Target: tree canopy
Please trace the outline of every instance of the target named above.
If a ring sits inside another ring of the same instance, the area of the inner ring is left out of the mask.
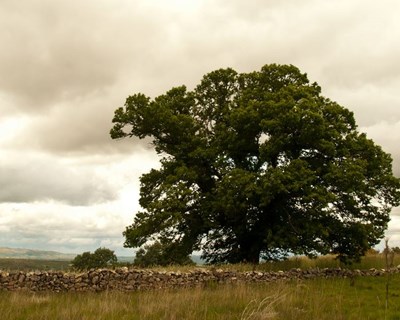
[[[184,252],[177,251],[175,246],[170,246],[167,244],[163,244],[157,241],[157,242],[147,245],[139,249],[136,253],[134,264],[141,267],[161,266],[174,265],[190,265],[194,264],[190,257]]]
[[[241,74],[230,68],[217,70],[205,75],[198,86],[191,91],[184,86],[176,87],[153,99],[141,93],[129,96],[124,106],[115,111],[111,133],[113,139],[128,137],[150,138],[155,149],[161,158],[161,168],[141,175],[140,204],[143,210],[137,213],[132,224],[124,232],[126,247],[138,247],[156,241],[186,255],[200,249],[208,262],[258,262],[260,258],[269,259],[281,258],[291,254],[337,254],[341,260],[357,259],[382,238],[387,227],[391,208],[400,204],[399,179],[392,175],[392,158],[363,133],[358,132],[353,113],[347,109],[321,95],[321,89],[317,83],[310,83],[306,75],[293,65],[264,65],[260,71]]]
[[[93,268],[95,269],[100,268],[104,268],[113,264],[117,262],[117,258],[113,251],[109,249],[105,248],[98,248],[94,253],[86,252],[82,253],[81,255],[77,255],[72,262],[73,268],[80,270],[84,270]]]

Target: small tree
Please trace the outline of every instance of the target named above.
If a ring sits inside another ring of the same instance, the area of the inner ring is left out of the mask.
[[[163,244],[160,242],[156,242],[151,245],[147,245],[137,251],[135,259],[133,264],[143,267],[153,266],[157,265],[160,266],[173,265],[171,264],[187,265],[194,264],[190,257],[175,249],[174,247]]]
[[[74,269],[80,270],[84,270],[90,268],[91,268],[92,262],[92,254],[89,252],[85,252],[80,255],[77,255],[72,262],[72,265]]]
[[[400,254],[400,247],[396,246],[397,247],[393,247],[392,250],[394,254]]]
[[[109,249],[105,248],[98,248],[93,254],[89,252],[85,252],[80,255],[77,255],[72,262],[73,268],[79,270],[85,270],[93,268],[104,268],[113,264],[117,263],[117,258],[113,251]]]

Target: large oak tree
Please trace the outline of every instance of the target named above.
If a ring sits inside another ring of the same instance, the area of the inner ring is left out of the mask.
[[[392,174],[392,158],[363,133],[358,132],[353,113],[321,95],[321,90],[317,83],[310,83],[306,75],[292,65],[265,65],[260,71],[240,74],[230,68],[217,70],[205,75],[199,85],[191,92],[184,86],[173,88],[164,94],[152,99],[140,93],[128,97],[124,106],[115,111],[111,133],[113,139],[128,137],[150,138],[156,151],[161,157],[161,169],[152,171],[141,176],[140,204],[143,210],[137,213],[132,224],[124,232],[126,247],[140,247],[152,241],[160,243],[175,256],[185,257],[194,250],[201,250],[208,262],[258,262],[260,258],[273,259],[292,254],[337,254],[341,260],[357,259],[382,238],[387,227],[391,208],[400,204],[399,180]]]

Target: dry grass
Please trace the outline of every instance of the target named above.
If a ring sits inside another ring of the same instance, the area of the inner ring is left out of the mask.
[[[298,320],[309,319],[333,320],[354,319],[384,319],[385,311],[385,278],[366,277],[357,279],[354,286],[350,286],[349,279],[318,279],[314,280],[253,284],[211,285],[205,288],[182,289],[127,293],[115,292],[91,293],[61,293],[0,292],[1,320],[20,319],[88,319],[133,319],[153,320],[164,319],[185,319],[189,320],[208,319],[221,320],[225,319],[250,320],[273,319],[294,319]],[[400,319],[400,275],[395,275],[392,282],[387,319]]]

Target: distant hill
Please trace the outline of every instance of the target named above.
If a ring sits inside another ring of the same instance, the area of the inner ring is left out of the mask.
[[[30,249],[16,248],[0,247],[0,258],[21,259],[27,259],[46,260],[50,260],[69,261],[75,258],[76,254],[70,254],[62,253],[54,251],[34,250]]]
[[[0,247],[0,259],[22,259],[43,260],[66,261],[70,261],[74,259],[77,254],[69,254],[53,251],[37,250],[20,248],[16,248]],[[119,262],[125,262],[132,263],[135,257],[133,256],[117,256]],[[191,257],[194,262],[199,265],[204,264],[204,261],[197,255],[192,255]]]

